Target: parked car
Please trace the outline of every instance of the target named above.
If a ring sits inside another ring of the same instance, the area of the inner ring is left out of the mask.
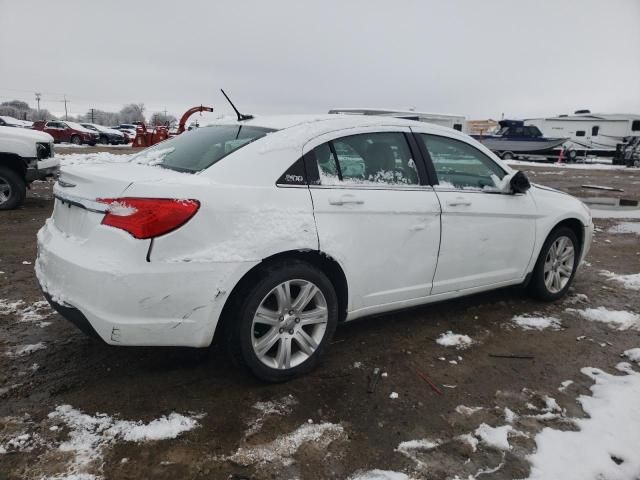
[[[76,145],[85,144],[94,145],[98,142],[99,135],[97,132],[90,130],[75,122],[61,121],[42,121],[34,122],[33,128],[37,130],[43,131],[53,136],[55,143],[71,143]]]
[[[127,139],[127,143],[133,142],[135,138],[136,134],[136,129],[137,129],[136,125],[130,124],[120,124],[120,125],[112,127],[111,128],[118,130],[124,133],[125,135],[125,139]]]
[[[27,187],[35,180],[41,180],[57,173],[59,161],[54,158],[53,143],[53,137],[45,133],[14,127],[0,126],[0,210],[6,210],[15,208],[21,205],[25,199]]]
[[[13,117],[7,116],[0,116],[0,126],[4,126],[20,128],[32,128],[33,122],[17,119]]]
[[[328,115],[324,116],[265,117],[199,128],[169,139],[140,153],[132,162],[110,165],[85,165],[64,168],[53,192],[56,198],[52,219],[38,232],[37,278],[51,305],[80,328],[112,345],[161,345],[207,347],[216,336],[257,376],[268,381],[281,381],[309,371],[327,349],[337,323],[511,285],[526,285],[531,293],[544,300],[558,300],[566,294],[592,241],[593,225],[588,207],[567,193],[530,184],[524,174],[513,170],[484,146],[461,132],[430,124],[385,117]]]
[[[99,134],[98,143],[105,144],[117,145],[127,143],[125,140],[125,134],[117,130],[106,127],[100,125],[89,123],[81,123],[80,125],[87,129],[91,130]]]

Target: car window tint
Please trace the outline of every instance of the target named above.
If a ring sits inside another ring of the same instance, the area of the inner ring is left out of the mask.
[[[399,132],[379,132],[346,136],[319,146],[314,151],[320,172],[320,179],[322,184],[376,185],[382,184],[401,185],[415,185],[419,183],[417,170],[404,134]]]
[[[465,142],[446,137],[425,134],[421,134],[424,140],[435,169],[438,178],[439,188],[474,189],[482,189],[496,187],[494,177],[501,179],[506,175],[501,167],[479,150]]]

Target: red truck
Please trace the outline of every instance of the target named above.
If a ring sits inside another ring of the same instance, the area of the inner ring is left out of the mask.
[[[77,145],[84,144],[95,145],[99,138],[99,133],[90,130],[74,122],[57,121],[38,121],[33,124],[33,129],[43,131],[53,136],[55,143],[72,143]]]

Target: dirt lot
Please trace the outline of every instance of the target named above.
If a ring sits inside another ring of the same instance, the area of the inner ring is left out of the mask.
[[[590,254],[567,300],[550,304],[534,302],[518,289],[512,288],[347,324],[338,330],[327,358],[313,374],[282,385],[264,385],[232,366],[218,346],[206,351],[159,348],[116,348],[92,341],[44,305],[32,268],[36,252],[35,235],[52,210],[51,183],[37,183],[20,210],[0,213],[0,322],[0,449],[0,479],[64,478],[64,473],[83,473],[117,479],[159,478],[199,479],[346,478],[360,470],[382,469],[403,472],[415,478],[443,479],[488,473],[479,478],[510,479],[528,477],[529,464],[525,457],[535,449],[534,435],[544,427],[572,428],[566,417],[583,416],[576,396],[590,393],[591,380],[579,372],[582,367],[593,366],[612,372],[624,350],[640,346],[640,331],[619,331],[566,310],[594,307],[640,312],[640,295],[601,275],[602,269],[621,274],[640,273],[640,235],[608,232],[620,219],[595,219],[598,231]],[[583,196],[595,196],[578,186],[584,184],[614,185],[625,190],[615,196],[640,199],[640,172],[613,170],[605,171],[526,166],[533,180]],[[107,428],[120,419],[147,423],[174,412],[197,419],[198,426],[172,439],[135,442]],[[514,425],[527,435],[510,437],[511,449],[501,450],[481,443],[476,447],[458,436],[474,432],[481,424],[505,425],[505,406],[519,416]],[[557,330],[523,330],[512,323],[512,317],[525,314],[555,317],[563,322]],[[470,336],[474,343],[464,351],[438,345],[434,340],[448,330]],[[426,439],[439,445],[431,447],[399,448],[400,442]],[[72,419],[60,415],[63,404],[91,416]],[[367,390],[374,367],[385,372],[371,393]],[[41,343],[45,348],[19,355],[16,348]],[[561,410],[549,405],[544,395],[555,398]],[[557,389],[565,379],[575,381],[561,392]],[[467,411],[456,406],[484,407]],[[525,358],[494,357],[511,354]],[[25,303],[6,307],[19,299]],[[435,383],[433,389],[423,375]]]

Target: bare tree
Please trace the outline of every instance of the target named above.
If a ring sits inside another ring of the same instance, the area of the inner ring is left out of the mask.
[[[119,119],[120,123],[131,123],[141,121],[145,121],[144,114],[145,109],[144,104],[140,103],[141,104],[130,104],[126,105],[120,110],[119,115]]]
[[[150,118],[150,124],[153,126],[170,126],[177,123],[177,118],[169,113],[168,115],[163,112],[154,112]]]

